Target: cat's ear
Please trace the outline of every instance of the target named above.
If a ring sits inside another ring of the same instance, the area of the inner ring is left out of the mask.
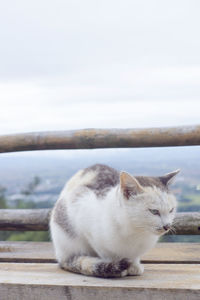
[[[125,172],[121,172],[120,175],[120,184],[121,190],[125,198],[130,199],[128,198],[132,195],[136,195],[139,194],[144,193],[144,190],[137,180],[136,178]]]
[[[173,180],[180,171],[180,169],[176,170],[172,172],[168,173],[163,176],[160,176],[159,178],[162,183],[167,186],[171,183],[172,183]]]

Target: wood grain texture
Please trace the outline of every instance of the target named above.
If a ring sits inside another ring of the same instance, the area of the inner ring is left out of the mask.
[[[50,242],[18,242],[0,241],[0,262],[42,262],[44,263],[49,262],[54,263],[56,262],[52,243]]]
[[[51,210],[47,209],[0,209],[0,230],[15,231],[44,231],[48,230],[48,226]]]
[[[55,263],[55,257],[52,243],[48,242],[0,242],[0,262],[39,262],[43,263],[48,262]],[[155,248],[148,252],[142,259],[144,263],[186,263],[190,264],[195,263],[200,264],[200,243],[158,243]]]
[[[174,127],[154,128],[132,129],[89,129],[66,131],[42,132],[24,133],[20,134],[4,135],[0,136],[0,153],[33,150],[42,150],[65,149],[84,149],[107,148],[121,148],[144,147],[156,147],[177,146],[200,145],[200,125],[194,126],[184,126]]]
[[[147,253],[143,258],[143,262],[148,263],[184,263],[188,264],[191,263],[195,263],[200,264],[200,243],[158,243],[155,248],[154,248]]]
[[[191,212],[193,213],[188,212],[186,213],[177,213],[175,218],[174,223],[175,233],[177,234],[188,235],[192,234],[195,235],[199,235],[200,233],[200,213],[196,212]]]
[[[57,299],[80,300],[85,299],[89,300],[110,299],[122,299],[127,300],[132,299],[136,300],[147,299],[151,299],[160,300],[165,299],[172,300],[195,300],[200,298],[200,272],[199,265],[192,264],[188,265],[164,264],[149,264],[145,265],[145,271],[143,275],[138,277],[134,276],[127,277],[120,279],[102,279],[75,274],[64,271],[58,268],[57,264],[28,264],[0,263],[0,290],[1,300],[34,299],[53,300]]]
[[[4,230],[13,231],[17,230],[20,231],[36,231],[41,230],[45,231],[49,229],[49,221],[51,210],[49,209],[0,209],[0,230]],[[186,213],[177,213],[174,221],[174,225],[176,234],[181,235],[190,235],[188,234],[199,235],[200,233],[200,213],[192,212]]]

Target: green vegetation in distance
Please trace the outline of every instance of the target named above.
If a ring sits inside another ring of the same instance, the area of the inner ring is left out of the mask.
[[[37,203],[34,202],[29,200],[29,196],[31,196],[35,191],[35,190],[40,183],[41,181],[39,177],[34,177],[32,181],[26,186],[24,190],[22,190],[21,194],[26,195],[26,200],[20,199],[16,199],[18,200],[14,201],[14,205],[11,207],[7,204],[7,200],[5,195],[6,189],[2,187],[0,187],[0,209],[28,209],[39,208],[37,204]],[[50,240],[49,233],[48,231],[24,231],[26,232],[20,231],[14,231],[16,232],[10,231],[0,231],[0,240],[15,241],[48,241]]]

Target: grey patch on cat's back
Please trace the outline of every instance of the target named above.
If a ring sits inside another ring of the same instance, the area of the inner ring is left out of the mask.
[[[117,186],[120,180],[119,177],[119,172],[118,172],[114,169],[108,166],[100,164],[96,164],[84,170],[82,176],[88,172],[90,172],[92,171],[96,173],[96,175],[92,182],[91,183],[86,185],[87,188],[89,188],[94,191],[94,193],[98,196],[103,196],[113,187]]]
[[[61,199],[56,203],[54,210],[54,222],[58,224],[69,236],[73,238],[76,237],[76,234],[70,221],[68,216],[66,207],[63,202],[65,200]]]
[[[108,166],[100,164],[97,164],[83,170],[82,176],[83,176],[88,172],[92,172],[96,173],[96,175],[92,182],[86,185],[85,186],[93,191],[97,196],[102,197],[113,187],[117,186],[119,184],[120,180],[120,175],[118,171]],[[162,191],[168,192],[169,191],[167,186],[163,184],[159,177],[141,176],[134,176],[143,187],[154,187],[154,186],[158,188]]]
[[[163,184],[159,178],[157,177],[141,176],[135,176],[136,180],[137,179],[141,186],[146,187],[152,187],[154,186],[158,188],[162,191],[168,192],[169,191],[167,186]]]

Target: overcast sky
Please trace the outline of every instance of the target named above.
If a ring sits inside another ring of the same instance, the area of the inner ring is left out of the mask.
[[[200,123],[200,0],[170,0],[166,1],[156,0],[125,0],[121,1],[111,0],[96,1],[92,0],[41,0],[10,0],[0,2],[0,134],[45,130],[63,130],[94,127],[98,128],[113,127],[144,127],[169,126]]]

